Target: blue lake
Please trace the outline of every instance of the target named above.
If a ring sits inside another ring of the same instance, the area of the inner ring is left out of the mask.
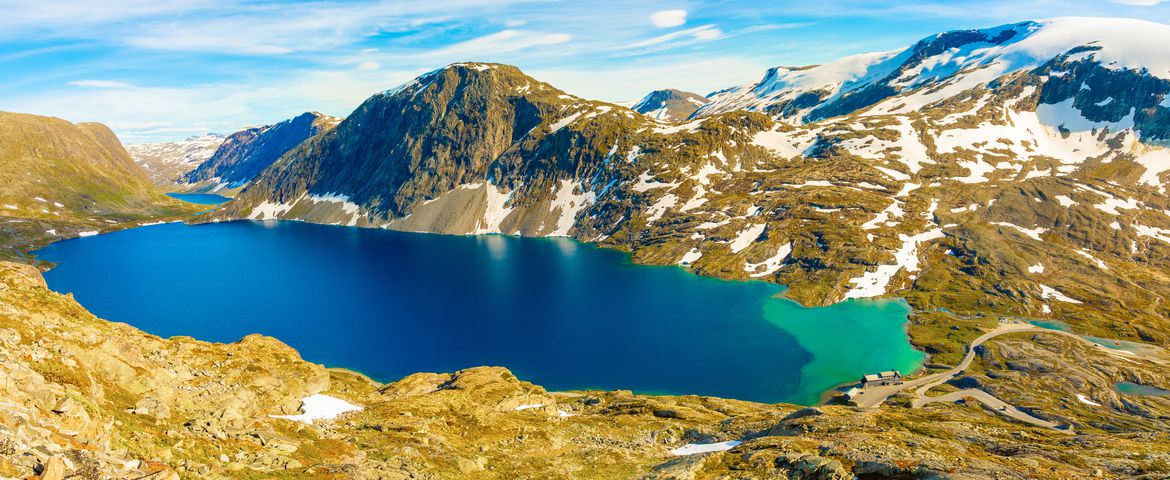
[[[231,342],[253,332],[274,336],[298,349],[308,361],[354,369],[386,382],[420,371],[447,372],[478,365],[500,365],[512,369],[519,377],[553,389],[628,389],[645,393],[713,395],[766,402],[816,403],[824,391],[867,372],[890,369],[915,370],[924,356],[909,345],[904,329],[909,308],[903,301],[851,301],[824,308],[806,308],[778,297],[783,287],[760,282],[732,282],[694,275],[679,267],[634,266],[623,253],[593,247],[568,239],[541,239],[498,236],[446,236],[315,225],[296,222],[233,222],[195,226],[167,224],[54,243],[36,254],[60,265],[44,274],[52,290],[73,293],[80,302],[102,318],[129,323],[159,336],[189,335],[203,340]]]
[[[201,193],[168,193],[167,195],[177,199],[192,203],[203,205],[216,205],[227,202],[231,198],[215,194]]]

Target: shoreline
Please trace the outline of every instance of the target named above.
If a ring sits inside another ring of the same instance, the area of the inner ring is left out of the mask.
[[[789,289],[784,285],[757,279],[730,279],[700,274],[691,269],[677,265],[644,264],[633,261],[633,255],[627,251],[580,240],[570,236],[544,237],[527,237],[518,235],[486,234],[440,234],[436,235],[457,237],[477,237],[494,236],[537,240],[542,239],[556,242],[565,240],[597,250],[621,254],[622,262],[636,267],[676,267],[685,274],[725,282],[774,286],[782,290],[761,301],[779,301],[791,307],[811,311],[843,304],[877,302],[897,302],[908,311],[900,318],[902,338],[911,349],[923,354],[923,359],[917,362],[916,372],[921,371],[927,362],[928,355],[911,341],[908,333],[910,317],[916,312],[903,297],[887,297],[875,299],[851,299],[828,306],[805,306],[784,295]],[[569,391],[588,391],[605,392],[619,390],[629,390],[640,395],[665,396],[692,396],[729,399],[748,402],[770,404],[792,404],[804,406],[816,406],[825,404],[841,386],[851,384],[847,381],[819,390],[815,399],[810,401],[790,400],[760,401],[712,394],[654,391],[643,391],[622,386],[606,388],[572,386],[562,390]],[[352,374],[378,385],[393,383],[401,378],[380,380],[358,369],[346,366],[337,366],[327,362],[317,363],[328,370]],[[295,219],[287,220],[258,220],[236,219],[208,223],[224,223],[237,222],[266,223],[287,221],[327,227],[332,226],[347,227],[343,225],[322,224]],[[760,320],[771,324],[793,338],[800,345],[799,338],[782,326],[768,320],[762,311]],[[386,228],[358,227],[400,233],[422,235],[435,235],[435,233],[407,231]],[[159,223],[129,225],[106,233],[112,233],[144,226],[155,226]],[[190,222],[195,216],[166,223],[182,222],[186,225],[195,226],[203,224]],[[209,341],[213,343],[235,343],[231,341]],[[167,338],[189,336],[185,334],[177,334]],[[427,371],[406,373],[403,377]],[[52,263],[38,258],[40,264]],[[250,332],[254,334],[270,336],[262,332]],[[136,329],[149,333],[137,326],[130,324]],[[74,238],[56,240],[51,244]],[[29,253],[45,248],[41,246]],[[271,337],[287,344],[278,337]],[[113,320],[106,320],[118,323],[126,323]],[[300,350],[290,346],[300,354]],[[858,376],[867,372],[859,372]],[[41,271],[48,271],[51,267]]]

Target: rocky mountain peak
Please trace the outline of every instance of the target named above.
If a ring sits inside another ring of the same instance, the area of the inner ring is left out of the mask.
[[[700,107],[710,102],[707,98],[697,94],[674,89],[655,90],[644,97],[632,107],[633,110],[658,120],[673,122],[681,121],[687,119]]]

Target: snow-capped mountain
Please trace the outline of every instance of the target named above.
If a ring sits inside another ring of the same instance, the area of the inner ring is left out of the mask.
[[[157,185],[167,185],[175,183],[178,177],[193,169],[212,156],[216,150],[223,142],[225,137],[219,134],[209,133],[203,135],[193,136],[181,141],[134,144],[125,145],[125,149],[137,163],[146,169],[152,180]]]
[[[684,120],[689,117],[700,107],[711,102],[707,98],[697,94],[674,89],[667,89],[654,91],[629,108],[655,119],[672,122]]]
[[[219,192],[225,189],[234,189],[244,186],[280,157],[307,139],[337,125],[342,119],[313,112],[307,112],[293,118],[271,125],[252,127],[236,132],[227,137],[209,157],[179,178],[179,183],[190,189],[201,191]]]
[[[884,108],[888,111],[911,110],[996,80],[1010,74],[1035,69],[1055,59],[1093,62],[1112,71],[1143,71],[1156,78],[1170,79],[1170,61],[1162,47],[1170,42],[1170,26],[1141,20],[1090,18],[1058,18],[1049,20],[1025,22],[980,30],[951,31],[925,38],[910,47],[896,51],[856,55],[823,65],[798,68],[776,67],[767,71],[761,80],[716,92],[709,96],[713,101],[698,112],[699,116],[742,109],[761,112],[792,121],[813,121],[871,108]],[[915,95],[879,106],[888,99],[914,90]]]
[[[813,305],[898,294],[919,309],[1061,318],[1088,332],[1110,323],[1114,334],[1151,337],[1169,331],[1170,280],[1149,270],[1170,270],[1170,148],[1170,43],[1129,40],[1170,38],[1170,26],[1135,20],[1059,19],[935,35],[900,51],[852,57],[820,67],[770,70],[763,81],[721,93],[686,121],[668,124],[619,106],[576,98],[504,64],[455,64],[370,98],[337,128],[316,137],[261,174],[248,190],[205,219],[278,218],[428,232],[563,235],[631,251],[638,262],[685,265],[704,274],[736,279],[757,278],[787,285],[789,298]]]

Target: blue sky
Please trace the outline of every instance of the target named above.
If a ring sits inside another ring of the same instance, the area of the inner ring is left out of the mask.
[[[1028,2],[1000,0],[867,2],[853,1],[646,1],[642,2],[479,0],[358,2],[350,1],[274,2],[199,0],[123,0],[105,5],[92,0],[0,0],[0,109],[57,116],[73,121],[99,121],[111,126],[128,143],[177,139],[209,131],[229,133],[247,125],[272,123],[310,109],[343,117],[372,93],[395,86],[419,74],[456,61],[506,62],[575,95],[610,101],[635,100],[654,88],[674,87],[702,93],[755,80],[768,66],[824,63],[848,54],[897,49],[936,32],[1060,16],[1131,16],[1170,24],[1170,3],[1157,0],[1076,1],[1050,0]]]

